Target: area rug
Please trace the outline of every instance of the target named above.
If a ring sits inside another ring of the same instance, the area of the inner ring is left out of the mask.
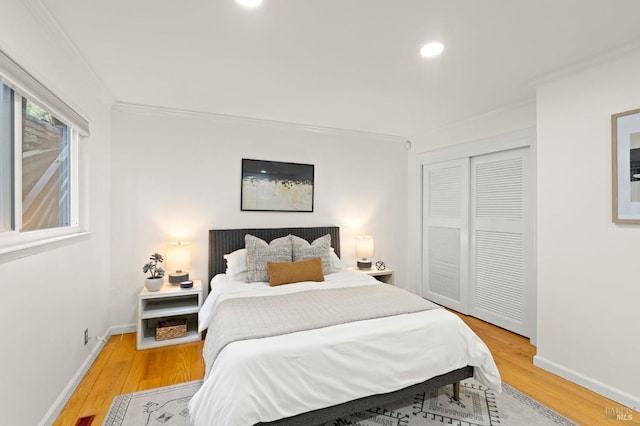
[[[452,398],[453,390],[451,384],[429,392],[416,393],[413,397],[382,407],[378,407],[329,422],[323,426],[440,426],[444,424],[458,426],[501,426],[520,425],[533,426],[574,425],[576,424],[504,383],[502,393],[497,393],[486,388],[473,379],[468,379],[461,382],[459,402]],[[201,386],[202,380],[187,383],[116,396],[102,426],[190,426],[188,418],[188,404],[191,397]]]

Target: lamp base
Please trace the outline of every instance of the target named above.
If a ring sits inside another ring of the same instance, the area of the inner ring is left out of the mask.
[[[358,269],[371,269],[372,265],[372,262],[370,261],[357,261],[357,265]]]
[[[174,284],[180,284],[181,282],[189,280],[189,273],[186,271],[177,271],[169,274],[169,283]]]

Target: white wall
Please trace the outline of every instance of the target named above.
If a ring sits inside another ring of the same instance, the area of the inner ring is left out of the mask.
[[[640,87],[638,76],[640,53],[627,53],[627,59],[613,60],[564,78],[541,85],[537,90],[538,143],[538,350],[535,363],[633,408],[640,408],[640,323],[637,303],[640,299],[640,225],[623,226],[612,223],[611,114],[640,108]]]
[[[394,280],[402,287],[406,278],[407,236],[406,214],[407,198],[405,163],[407,154],[403,139],[299,126],[148,109],[120,105],[114,109],[112,166],[113,288],[112,324],[129,325],[135,322],[136,297],[143,285],[144,277],[141,268],[152,252],[166,253],[166,242],[178,239],[193,241],[191,277],[206,280],[208,230],[214,228],[337,225],[341,227],[341,248],[344,261],[355,265],[355,235],[369,234],[375,237],[375,258],[384,260],[397,274]],[[314,213],[244,212],[240,211],[240,182],[242,158],[315,164]]]
[[[460,122],[432,130],[428,132],[410,137],[412,147],[407,161],[409,206],[408,211],[409,235],[408,239],[410,256],[408,260],[411,273],[409,280],[413,289],[420,293],[420,273],[421,261],[419,257],[422,240],[421,231],[422,182],[421,169],[417,157],[422,153],[448,148],[457,145],[468,143],[519,130],[534,127],[536,122],[535,102],[531,100],[520,104],[497,110]],[[536,152],[532,150],[532,156]]]
[[[88,199],[92,235],[89,239],[24,258],[0,264],[0,320],[3,344],[0,353],[0,423],[10,425],[33,425],[43,420],[85,361],[89,358],[96,341],[84,347],[83,332],[87,327],[93,336],[105,334],[109,325],[110,251],[109,203],[110,121],[108,99],[72,50],[57,42],[57,33],[48,30],[26,5],[33,3],[17,0],[3,0],[2,7],[3,22],[0,26],[0,48],[60,97],[90,119],[91,138],[82,142],[88,181],[82,191]]]

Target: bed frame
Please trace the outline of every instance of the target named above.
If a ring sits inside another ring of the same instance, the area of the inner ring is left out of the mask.
[[[473,367],[467,366],[430,379],[424,382],[404,388],[394,392],[374,395],[289,417],[271,422],[260,423],[257,425],[272,426],[302,426],[317,425],[374,407],[389,404],[414,395],[419,392],[424,392],[450,384],[454,384],[454,399],[459,400],[459,381],[473,376]],[[250,234],[269,242],[274,239],[291,234],[305,239],[310,242],[327,234],[331,235],[332,244],[337,255],[340,256],[340,238],[339,227],[333,226],[323,227],[293,228],[257,228],[235,229],[215,229],[209,231],[209,258],[208,262],[209,276],[209,287],[212,278],[219,273],[224,273],[226,269],[224,255],[244,247],[244,235]]]

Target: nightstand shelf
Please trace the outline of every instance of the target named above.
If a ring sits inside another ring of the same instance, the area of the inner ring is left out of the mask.
[[[156,318],[160,316],[181,315],[193,313],[197,313],[199,311],[198,294],[188,295],[180,297],[170,297],[158,299],[142,299],[140,315],[141,318]]]
[[[362,272],[374,277],[379,281],[390,285],[394,285],[393,270],[389,269],[379,270],[375,268],[365,269],[360,269],[356,267],[350,267],[349,270]]]
[[[145,349],[201,340],[201,336],[198,330],[198,313],[202,304],[203,295],[201,280],[195,280],[193,288],[183,289],[176,285],[165,283],[159,291],[151,292],[145,288],[140,292],[138,300],[137,339],[137,349]],[[184,317],[187,321],[187,331],[186,336],[182,337],[157,341],[155,335],[159,322]]]
[[[138,350],[145,349],[154,348],[177,344],[197,341],[200,340],[200,335],[197,330],[197,314],[194,315],[181,315],[179,316],[187,318],[187,332],[186,336],[172,339],[158,341],[155,336],[156,328],[160,320],[163,320],[167,318],[142,320],[142,333],[139,332],[138,337]]]

